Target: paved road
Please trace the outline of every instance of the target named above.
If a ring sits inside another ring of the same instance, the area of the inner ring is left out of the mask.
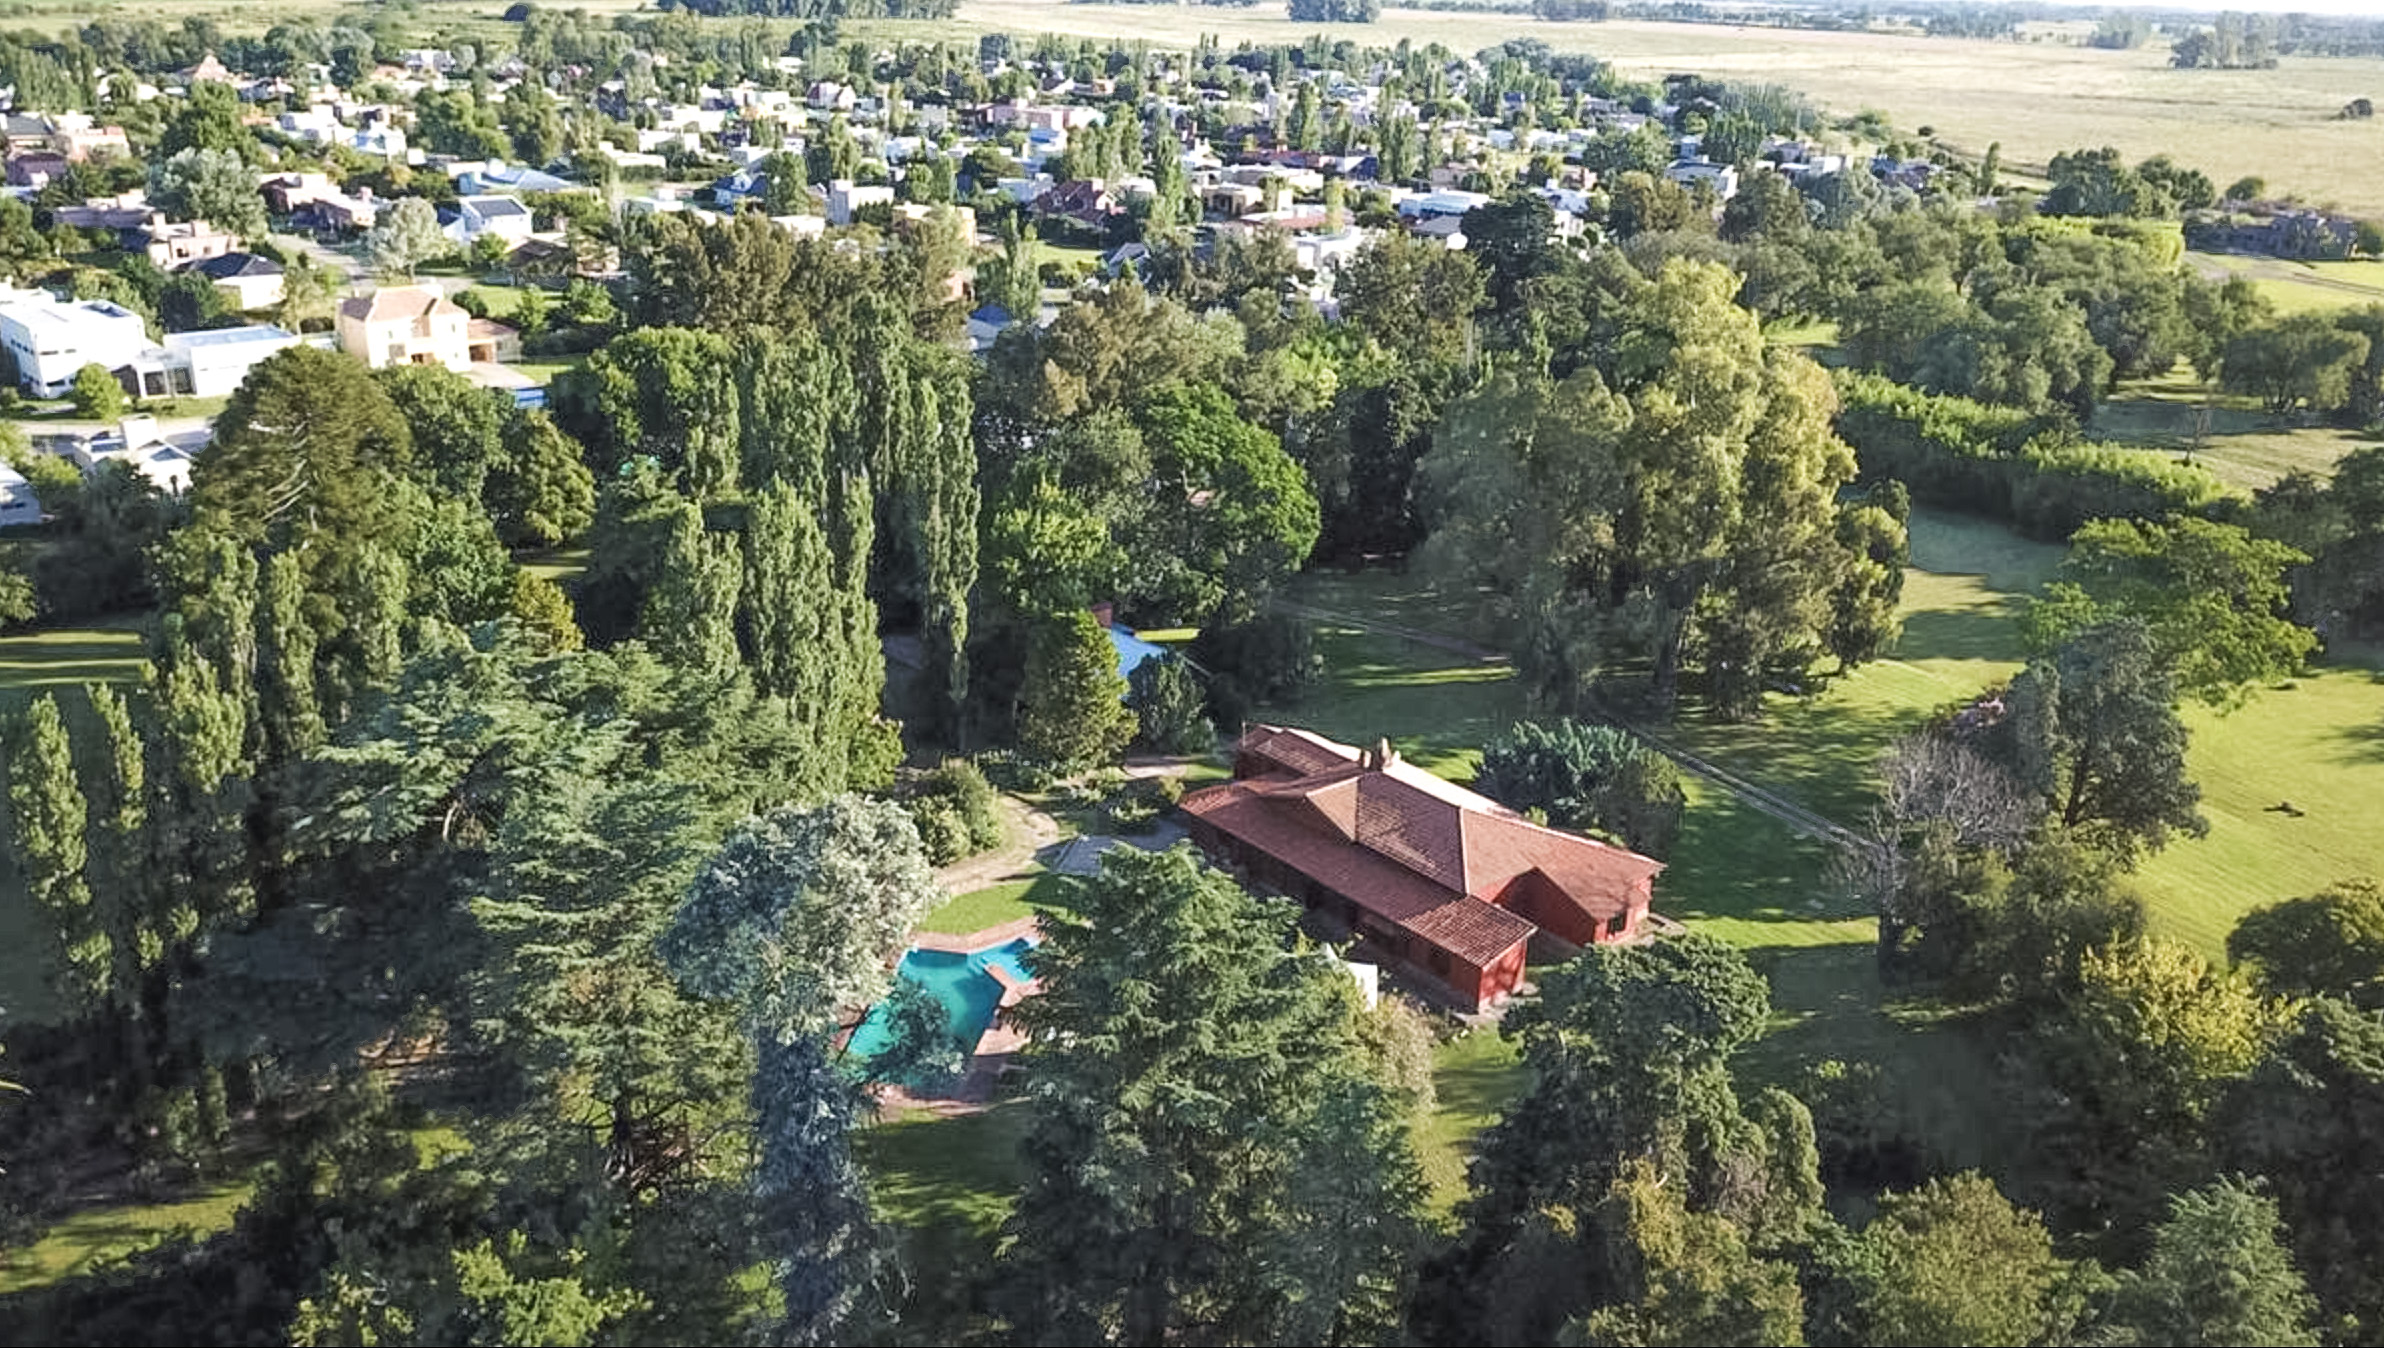
[[[1803,834],[1830,842],[1864,842],[1863,836],[1811,810],[1685,749],[1667,733],[1607,711],[1595,712],[1596,718],[1631,732],[1688,769],[1710,781],[1754,809],[1776,819]],[[1380,621],[1347,612],[1278,600],[1275,607],[1296,615],[1402,638],[1490,664],[1507,664],[1508,655],[1476,643],[1419,629]]]

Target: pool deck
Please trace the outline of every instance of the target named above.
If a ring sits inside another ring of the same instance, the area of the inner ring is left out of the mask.
[[[877,1087],[881,1107],[925,1109],[940,1115],[980,1112],[991,1104],[999,1081],[1027,1040],[999,1014],[1041,991],[1040,979],[1020,979],[1003,967],[989,963],[981,970],[1002,988],[995,1020],[980,1036],[959,1078],[947,1088],[932,1095],[919,1095],[892,1083]],[[912,940],[913,949],[972,955],[1039,933],[1039,918],[1030,915],[964,935],[916,932]]]

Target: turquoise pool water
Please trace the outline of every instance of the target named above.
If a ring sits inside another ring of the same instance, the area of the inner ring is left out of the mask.
[[[1034,977],[1023,961],[1034,944],[1033,938],[1024,937],[972,954],[914,949],[904,954],[897,968],[897,977],[925,988],[945,1008],[949,1029],[964,1053],[971,1052],[994,1018],[1003,990],[986,968],[997,965],[1021,981]],[[885,1050],[891,1039],[882,1002],[854,1029],[846,1052],[863,1062]]]

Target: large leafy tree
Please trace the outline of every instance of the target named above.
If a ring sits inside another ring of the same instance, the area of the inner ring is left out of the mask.
[[[1140,591],[1184,618],[1245,619],[1272,587],[1300,567],[1315,544],[1320,526],[1317,503],[1303,473],[1272,435],[1241,420],[1223,392],[1213,386],[1169,391],[1146,401],[1135,416],[1152,455],[1153,501],[1125,547]]]
[[[2161,847],[2173,832],[2199,836],[2208,827],[2197,808],[2201,790],[2186,775],[2187,732],[2175,709],[2175,686],[2141,620],[2122,618],[2082,630],[2056,650],[2033,660],[2010,687],[2002,730],[2007,755],[2024,787],[2048,803],[2050,818],[2127,858]]]
[[[2105,1341],[2118,1344],[2187,1345],[2270,1344],[2286,1348],[2307,1348],[2320,1342],[2312,1327],[2317,1307],[2282,1240],[2277,1204],[2254,1186],[2239,1180],[2224,1179],[2171,1198],[2167,1218],[2154,1230],[2151,1251],[2139,1268],[2119,1275],[2117,1292],[2105,1317]]]
[[[1851,1240],[1823,1241],[1818,1255],[1820,1302],[1811,1330],[1813,1342],[1880,1346],[1931,1343],[2022,1345],[2065,1341],[2081,1324],[2097,1278],[2090,1266],[2072,1265],[2055,1254],[2049,1232],[2036,1214],[2013,1206],[1985,1176],[1968,1173],[1930,1182],[1916,1191],[1885,1195],[1872,1222]]]
[[[201,220],[239,238],[252,241],[261,240],[267,232],[265,205],[256,185],[256,175],[236,150],[192,148],[177,152],[156,165],[150,174],[150,200],[156,208],[177,218]]]
[[[506,455],[507,413],[514,401],[507,392],[482,388],[441,365],[395,364],[376,373],[375,378],[409,428],[412,451],[408,467],[430,491],[477,502],[493,465]]]
[[[2073,1183],[2069,1201],[2082,1225],[2139,1231],[2152,1220],[2165,1191],[2204,1172],[2205,1119],[2217,1100],[2257,1062],[2280,1028],[2278,1010],[2239,980],[2213,969],[2189,947],[2156,938],[2141,938],[2085,954],[2075,982],[2041,1025],[2039,1061],[2063,1102],[2041,1122],[2047,1155],[2059,1156]]]
[[[2354,381],[2365,368],[2369,339],[2364,333],[2340,327],[2326,314],[2291,315],[2245,331],[2225,342],[2221,359],[2221,384],[2225,389],[2258,397],[2269,412],[2282,416],[2301,410],[2329,413],[2351,401]]]
[[[1162,854],[1116,849],[1078,892],[1072,916],[1050,922],[1033,962],[1045,991],[1018,1011],[1033,1037],[1026,1187],[1007,1226],[1003,1307],[1014,1333],[1041,1341],[1151,1343],[1194,1333],[1224,1341],[1364,1342],[1395,1324],[1421,1195],[1402,1099],[1377,1076],[1361,1046],[1354,986],[1330,960],[1296,943],[1288,909],[1258,902],[1183,846]]]
[[[1650,701],[1667,714],[1676,701],[1684,668],[1697,663],[1722,708],[1743,715],[1757,708],[1766,670],[1808,662],[1821,648],[1836,587],[1858,578],[1837,532],[1836,491],[1853,477],[1853,455],[1829,428],[1835,399],[1826,376],[1807,360],[1765,346],[1753,315],[1734,305],[1734,277],[1717,266],[1675,261],[1620,306],[1619,328],[1604,360],[1553,384],[1502,374],[1452,406],[1418,475],[1432,532],[1426,558],[1442,574],[1485,586],[1517,619],[1519,658],[1543,697],[1575,700],[1614,665],[1641,656],[1651,665]]]
[[[792,1343],[834,1342],[866,1292],[878,1253],[865,1188],[847,1138],[856,1110],[855,1088],[830,1063],[826,1043],[845,1009],[871,1004],[889,988],[891,962],[916,922],[942,900],[914,828],[899,805],[844,795],[816,808],[783,810],[751,820],[732,834],[699,874],[660,945],[662,956],[691,993],[735,1004],[757,1055],[750,1093],[761,1147],[752,1179],[766,1255],[772,1261],[783,1300],[781,1330]]]
[[[1795,1238],[1818,1207],[1820,1191],[1810,1115],[1791,1096],[1769,1090],[1743,1106],[1731,1082],[1729,1059],[1761,1032],[1769,1010],[1766,985],[1736,952],[1707,937],[1693,935],[1646,945],[1596,947],[1540,979],[1540,999],[1511,1011],[1501,1032],[1519,1040],[1531,1084],[1483,1139],[1472,1167],[1473,1195],[1461,1210],[1466,1233],[1425,1315],[1446,1317],[1446,1333],[1483,1333],[1502,1340],[1542,1341],[1568,1318],[1611,1307],[1592,1324],[1618,1325],[1659,1315],[1687,1325],[1770,1324],[1784,1309],[1775,1274],[1758,1268],[1717,1282],[1699,1267],[1738,1245],[1761,1254]],[[1649,1186],[1677,1193],[1686,1215],[1663,1217]],[[1700,1287],[1722,1301],[1690,1315],[1677,1302]],[[1605,1252],[1616,1243],[1638,1254],[1618,1262]]]
[[[2074,534],[2060,575],[2029,613],[2029,633],[2038,650],[2049,650],[2080,629],[2121,616],[2139,618],[2180,691],[2217,706],[2240,702],[2251,685],[2289,677],[2316,644],[2316,635],[2283,616],[2290,607],[2284,572],[2309,558],[2283,543],[2257,538],[2239,527],[2183,515],[2159,524],[2121,519],[2091,520]]]
[[[2229,958],[2246,967],[2259,986],[2271,996],[2337,996],[2371,1007],[2384,993],[2384,888],[2370,878],[2344,881],[2317,894],[2266,905],[2243,916],[2226,939]]]
[[[2377,1138],[2384,1137],[2384,1012],[2358,1010],[2334,998],[2319,997],[2307,1004],[2294,1028],[2228,1097],[2215,1119],[2223,1163],[2265,1177],[2286,1223],[2295,1258],[2329,1320],[2348,1321],[2340,1331],[2347,1340],[2384,1321],[2384,1233],[2371,1218],[2384,1202],[2384,1181],[2373,1163]]]

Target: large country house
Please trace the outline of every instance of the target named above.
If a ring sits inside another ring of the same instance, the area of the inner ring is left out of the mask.
[[[1652,881],[1663,864],[1630,851],[1540,825],[1497,803],[1405,762],[1386,744],[1364,751],[1297,728],[1253,726],[1237,745],[1233,782],[1190,794],[1182,802],[1192,839],[1221,864],[1335,919],[1415,983],[1470,1011],[1497,1004],[1520,986],[1533,938],[1576,946],[1635,938],[1648,918]]]

